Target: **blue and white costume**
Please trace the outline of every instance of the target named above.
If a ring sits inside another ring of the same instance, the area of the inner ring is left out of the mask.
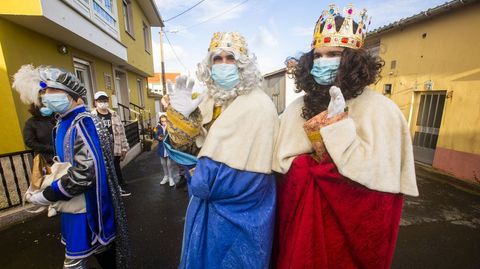
[[[168,130],[169,135],[166,146],[171,158],[191,169],[196,157],[197,161],[192,177],[188,181],[189,192],[191,196],[186,216],[180,269],[201,268],[239,268],[260,269],[269,268],[274,228],[276,200],[276,191],[275,178],[271,170],[273,152],[278,126],[278,118],[276,110],[270,98],[261,90],[261,77],[256,67],[254,58],[248,55],[244,39],[237,33],[215,33],[205,62],[205,68],[199,68],[198,77],[208,85],[208,95],[195,110],[187,116],[174,107],[178,102],[174,98],[185,89],[178,85],[181,78],[177,79],[176,89],[171,97],[172,105],[167,108]],[[220,89],[212,81],[210,72],[213,58],[218,56],[221,51],[233,55],[241,75],[238,84],[231,90]],[[201,70],[207,70],[204,76]]]
[[[114,211],[107,179],[107,172],[99,137],[92,117],[86,116],[78,120],[74,120],[82,113],[86,113],[86,108],[82,105],[73,109],[60,117],[58,124],[54,133],[55,148],[59,161],[72,163],[72,167],[65,176],[53,182],[51,186],[58,200],[68,200],[77,195],[85,195],[86,213],[62,213],[61,217],[62,225],[62,242],[66,247],[66,257],[74,259],[90,256],[101,245],[108,245],[115,237]]]

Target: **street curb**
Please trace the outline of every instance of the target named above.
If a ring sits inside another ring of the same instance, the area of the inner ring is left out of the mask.
[[[443,172],[423,163],[415,162],[415,168],[417,177],[418,176],[429,180],[433,180],[448,184],[458,189],[471,194],[475,195],[480,196],[480,184],[476,184],[468,182],[459,178],[457,178],[447,173]]]
[[[26,210],[36,208],[36,206],[31,204],[28,204],[24,206],[17,206],[13,208],[0,212],[0,231],[4,230],[8,228],[17,224],[22,223],[26,221],[31,219],[40,214],[46,214],[46,210],[38,213],[31,213],[26,211]]]

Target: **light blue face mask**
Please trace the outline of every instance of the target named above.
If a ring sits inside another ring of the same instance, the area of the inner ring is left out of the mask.
[[[59,94],[44,94],[42,97],[42,102],[46,104],[48,108],[49,108],[54,112],[56,112],[62,114],[66,112],[67,112],[71,105],[71,101],[68,98],[67,94],[61,93],[57,93]]]
[[[45,117],[51,116],[52,115],[54,111],[51,108],[47,107],[41,107],[40,110],[41,115]]]
[[[226,90],[232,90],[240,81],[238,70],[238,67],[234,64],[225,64],[221,63],[223,64],[213,64],[211,72],[211,76],[215,84],[221,87]]]
[[[312,69],[310,73],[314,78],[317,83],[321,85],[332,85],[336,77],[341,57],[332,57],[330,58],[319,58],[315,59]]]

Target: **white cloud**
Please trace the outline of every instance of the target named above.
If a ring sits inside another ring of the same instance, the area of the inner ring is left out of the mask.
[[[226,11],[229,10],[228,12],[208,22],[213,22],[217,23],[239,18],[242,13],[247,10],[248,6],[248,2],[244,4],[238,5],[242,2],[236,1],[214,0],[209,0],[204,2],[198,6],[200,15],[196,19],[197,22],[202,22]],[[234,8],[234,6],[238,6]]]
[[[373,30],[376,28],[381,27],[399,20],[403,18],[409,17],[427,9],[432,8],[438,5],[437,1],[429,1],[407,0],[400,1],[386,1],[382,2],[376,1],[370,1],[366,4],[367,14],[372,17],[372,23],[368,30]]]
[[[274,33],[270,29],[265,26],[260,26],[258,29],[260,30],[254,38],[253,42],[257,49],[268,47],[269,48],[273,48],[278,47],[279,43],[278,39]]]
[[[188,57],[188,55],[182,46],[177,45],[173,44],[171,46],[164,40],[163,48],[164,50],[164,59],[165,65],[171,65],[176,64],[173,66],[179,66],[178,71],[183,71],[183,68],[176,58],[175,53],[183,63]],[[155,72],[161,72],[160,46],[159,41],[153,41],[153,50],[154,68]]]
[[[306,27],[300,26],[296,26],[291,29],[293,35],[298,36],[311,36],[313,33],[313,28],[310,26]]]
[[[207,0],[185,13],[183,20],[188,16],[190,21],[198,23],[202,22],[226,11],[231,10],[226,13],[208,22],[217,23],[239,18],[242,13],[248,8],[248,2],[240,5],[241,1],[235,0]],[[189,8],[198,3],[198,0],[183,1],[173,0],[155,0],[157,6],[161,13],[163,18],[167,20],[171,17]],[[168,17],[163,13],[169,13]]]
[[[275,21],[273,17],[270,17],[267,24],[266,25],[262,25],[258,27],[258,31],[253,38],[252,43],[252,44],[256,49],[260,49],[269,48],[269,49],[278,47],[279,45],[278,31],[276,25]]]
[[[166,11],[183,10],[195,4],[195,0],[186,1],[170,0],[155,0],[156,5],[159,10],[162,11]]]

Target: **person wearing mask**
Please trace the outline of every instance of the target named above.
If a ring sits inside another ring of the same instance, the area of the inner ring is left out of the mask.
[[[54,150],[52,139],[52,131],[55,125],[55,120],[54,116],[53,111],[45,107],[40,107],[35,104],[31,104],[29,110],[32,117],[29,118],[25,124],[23,131],[23,135],[25,144],[34,151],[34,154],[40,154],[45,160],[49,165],[53,164]]]
[[[65,246],[65,258],[63,268],[72,268],[87,269],[88,258],[94,255],[102,268],[129,268],[129,247],[127,223],[124,205],[122,201],[113,163],[113,155],[108,132],[99,120],[87,112],[84,102],[86,90],[78,79],[72,73],[56,67],[44,66],[36,68],[30,65],[20,67],[19,71],[14,76],[14,87],[20,94],[22,100],[26,100],[25,96],[30,96],[30,100],[37,100],[39,90],[44,90],[45,94],[41,96],[42,103],[58,115],[58,123],[53,132],[53,143],[58,161],[71,164],[66,173],[44,189],[27,196],[27,201],[35,205],[48,206],[58,201],[62,201],[76,207],[75,211],[61,212],[61,241]]]
[[[276,183],[271,168],[275,137],[278,129],[278,118],[274,104],[262,89],[262,77],[256,64],[256,57],[249,52],[245,38],[236,32],[218,32],[213,35],[205,60],[198,64],[197,78],[207,86],[207,91],[204,97],[192,95],[194,83],[185,76],[178,76],[174,87],[170,85],[169,98],[162,101],[167,105],[168,132],[167,149],[169,144],[177,151],[195,156],[197,160],[195,168],[188,171],[194,175],[189,179],[188,186],[191,197],[186,216],[181,259],[179,268],[246,268],[257,269],[269,268],[274,226],[276,199]],[[171,154],[171,158],[178,163],[190,163],[191,159],[178,152],[179,162],[175,158],[175,154]]]
[[[164,139],[167,134],[167,119],[166,115],[161,115],[159,119],[159,123],[156,127],[154,137],[158,142],[157,150],[157,154],[160,158],[161,163],[164,175],[164,176],[160,184],[163,185],[167,183],[172,187],[175,187],[175,182],[173,176],[173,165],[171,160],[168,155],[167,151],[164,144]]]
[[[127,153],[129,149],[129,145],[126,137],[125,132],[124,126],[121,121],[117,113],[109,108],[109,96],[103,91],[99,91],[94,94],[95,104],[95,109],[91,113],[99,117],[103,124],[107,129],[110,135],[111,145],[113,146],[114,160],[115,169],[120,186],[121,196],[129,196],[132,194],[125,190],[126,186],[126,183],[123,177],[120,162],[124,160]]]
[[[331,5],[321,15],[315,26],[311,50],[303,55],[295,66],[294,77],[298,92],[304,91],[305,95],[294,101],[282,114],[279,134],[276,141],[273,170],[279,173],[277,219],[274,261],[274,268],[390,268],[400,224],[404,195],[418,196],[410,131],[404,116],[395,103],[368,87],[377,81],[384,63],[381,59],[362,48],[369,19],[365,10],[356,11],[352,5],[347,6],[341,15],[335,5]]]

